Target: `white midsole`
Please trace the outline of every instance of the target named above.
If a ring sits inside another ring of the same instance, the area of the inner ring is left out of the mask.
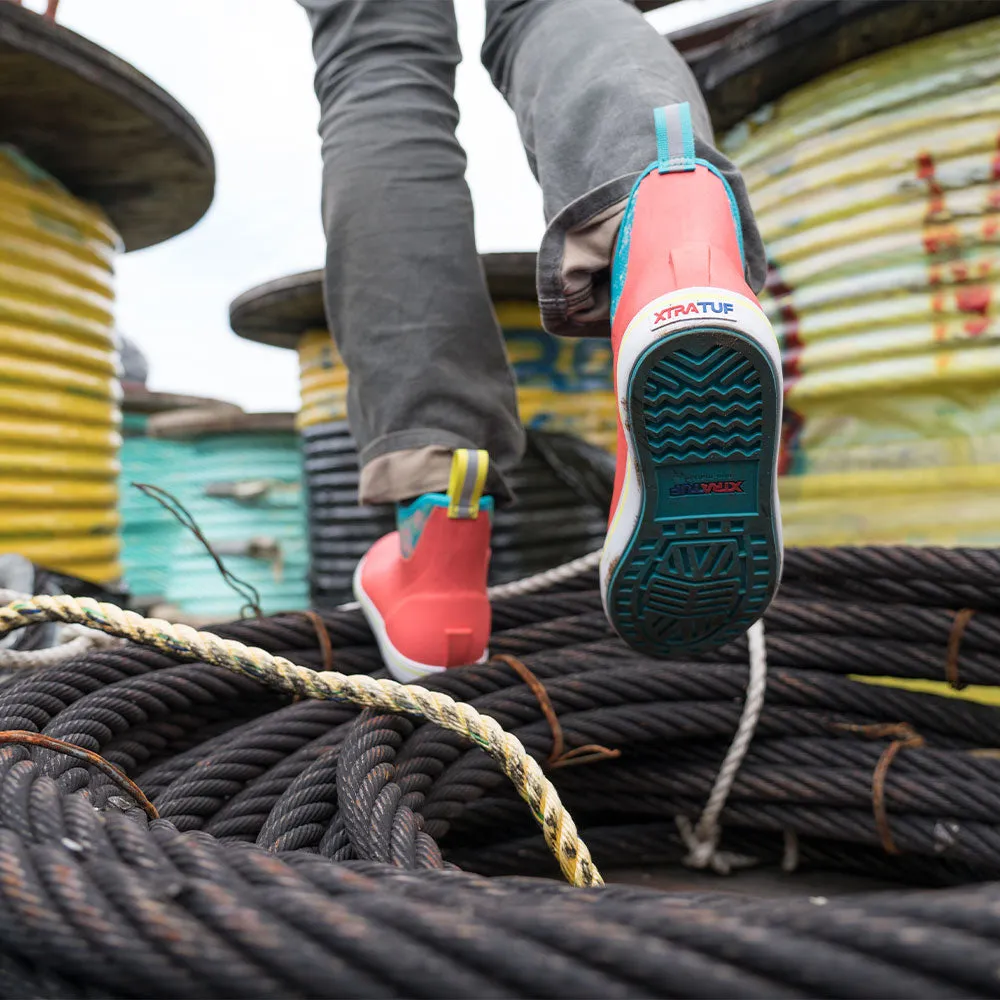
[[[644,494],[630,421],[629,388],[634,367],[652,344],[669,335],[710,325],[723,330],[730,327],[755,343],[768,355],[778,381],[778,421],[776,426],[780,429],[782,400],[781,383],[782,363],[778,344],[769,321],[757,304],[739,293],[708,287],[694,287],[668,293],[651,301],[633,317],[622,337],[615,372],[618,411],[624,430],[627,450],[624,482],[610,524],[600,562],[600,581],[602,601],[609,617],[608,597],[612,573],[624,554],[634,535],[643,506]],[[776,469],[772,479],[779,571],[783,555]],[[678,308],[701,304],[721,306],[723,311],[680,312]]]
[[[398,650],[389,639],[384,619],[377,607],[365,591],[362,584],[362,572],[366,557],[362,557],[354,571],[353,580],[353,592],[374,635],[383,660],[393,678],[402,683],[411,683],[429,675],[444,672],[448,667],[424,664],[407,657]],[[489,654],[486,648],[477,663],[487,662]]]

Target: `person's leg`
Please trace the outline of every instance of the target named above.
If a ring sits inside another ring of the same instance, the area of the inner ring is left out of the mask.
[[[313,28],[323,161],[323,218],[327,239],[325,294],[328,319],[349,373],[348,415],[362,464],[361,503],[397,502],[447,487],[454,448],[486,449],[492,458],[489,491],[504,500],[508,494],[501,475],[519,462],[524,446],[513,379],[476,250],[471,196],[465,179],[466,157],[454,134],[459,115],[452,91],[460,54],[452,0],[301,0]]]
[[[776,478],[781,409],[781,365],[777,342],[753,292],[764,284],[765,256],[739,172],[713,146],[709,118],[693,77],[676,51],[625,0],[489,0],[484,62],[514,110],[531,166],[541,183],[548,225],[539,256],[538,279],[543,321],[551,333],[608,333],[610,320],[620,418],[616,491],[601,566],[602,594],[610,622],[627,642],[651,654],[666,654],[707,648],[735,638],[763,614],[780,578],[781,544]]]
[[[697,155],[713,163],[725,176],[740,206],[749,286],[759,291],[767,274],[765,255],[740,172],[714,146],[710,119],[694,76],[676,49],[660,35],[627,0],[486,0],[487,30],[481,58],[494,83],[514,110],[529,163],[542,188],[547,226],[539,254],[537,279],[544,327],[556,334],[596,336],[609,335],[610,263],[626,203],[635,179],[658,154],[651,116],[655,107],[687,103],[691,106]]]
[[[328,319],[349,372],[348,416],[361,455],[361,503],[396,502],[398,530],[379,540],[358,565],[353,586],[391,671],[402,681],[480,658],[489,639],[490,615],[486,586],[493,498],[509,498],[502,473],[517,465],[524,447],[513,379],[476,250],[471,197],[465,179],[466,158],[454,135],[459,115],[452,91],[460,55],[452,0],[299,0],[313,23],[323,160],[323,216],[327,240],[325,292]]]

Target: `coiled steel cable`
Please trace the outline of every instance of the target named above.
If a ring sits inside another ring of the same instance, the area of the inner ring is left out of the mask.
[[[993,996],[998,952],[994,886],[826,902],[741,900],[731,896],[671,895],[624,886],[568,892],[551,883],[490,880],[448,871],[409,872],[369,862],[331,863],[313,854],[290,852],[280,856],[175,831],[167,822],[80,807],[85,790],[63,794],[17,749],[8,748],[1,759],[3,802],[21,796],[29,807],[21,814],[5,808],[0,842],[6,877],[0,883],[0,948],[14,989],[42,996],[88,995],[145,996],[410,995],[607,996]],[[49,816],[45,830],[33,825],[33,815]]]
[[[393,712],[409,712],[461,733],[496,758],[534,812],[568,880],[579,885],[601,884],[601,878],[552,785],[517,740],[502,730],[491,718],[482,716],[469,706],[424,689],[387,680],[327,671],[318,673],[253,648],[181,625],[175,626],[88,599],[42,596],[15,602],[0,610],[0,634],[35,621],[56,620],[83,624],[158,649],[225,667],[244,677],[260,680],[288,694],[374,706]]]
[[[478,878],[448,870],[449,861],[480,872],[554,872],[542,838],[493,762],[454,733],[415,719],[335,702],[297,701],[219,666],[177,662],[184,654],[131,647],[102,651],[14,680],[0,692],[0,727],[46,733],[100,754],[135,778],[164,817],[152,822],[104,775],[43,747],[0,747],[0,987],[41,995],[426,995],[475,990],[486,996],[766,995],[911,996],[993,995],[1000,940],[992,885],[812,902],[668,894],[622,886],[573,891],[545,882]],[[1000,819],[995,707],[857,683],[855,677],[912,660],[921,676],[943,671],[959,599],[978,588],[979,606],[963,633],[958,665],[984,684],[1000,684],[995,640],[1000,604],[988,591],[997,553],[858,549],[844,552],[789,552],[788,570],[803,598],[779,597],[768,617],[770,680],[761,721],[723,811],[723,848],[741,858],[862,872],[899,883],[946,885],[999,877]],[[543,685],[568,748],[597,741],[621,756],[548,772],[602,866],[678,862],[687,855],[672,819],[699,815],[740,714],[747,653],[742,641],[697,662],[649,662],[611,638],[594,589],[499,600],[493,650],[511,650]],[[557,738],[533,691],[509,662],[497,661],[433,677],[429,685],[500,721],[547,768]],[[218,632],[298,661],[358,656],[372,645],[358,612],[239,621]],[[873,808],[873,777],[904,722],[925,741],[898,752],[883,779],[884,810],[898,854],[887,852]],[[857,604],[859,582],[876,597]]]

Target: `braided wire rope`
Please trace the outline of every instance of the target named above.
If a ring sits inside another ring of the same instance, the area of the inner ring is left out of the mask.
[[[79,624],[171,654],[214,664],[295,696],[351,703],[424,718],[471,740],[497,761],[532,811],[567,880],[575,886],[599,885],[604,883],[555,788],[517,738],[504,731],[493,719],[439,692],[364,675],[346,675],[333,671],[317,672],[255,648],[186,626],[152,619],[91,599],[41,595],[0,608],[0,636],[22,626],[53,620]]]
[[[701,892],[681,867],[666,871],[671,892],[621,885],[573,887],[522,876],[560,874],[552,852],[498,762],[457,731],[347,700],[301,700],[294,683],[279,690],[243,671],[194,659],[185,649],[121,644],[35,671],[11,673],[0,694],[0,833],[0,996],[616,996],[995,996],[1000,956],[1000,788],[999,705],[970,701],[1000,682],[1000,600],[992,593],[996,553],[857,552],[790,554],[792,584],[767,613],[767,697],[754,708],[752,636],[693,660],[655,661],[626,649],[609,631],[593,581],[583,577],[565,590],[510,597],[495,604],[494,661],[428,678],[427,688],[496,721],[544,770],[557,738],[536,692],[508,662],[517,658],[541,686],[567,749],[600,743],[620,755],[550,772],[560,797],[610,883],[623,877],[622,865],[655,877],[658,865],[691,865],[690,851],[673,819],[680,814],[698,826],[712,803],[720,834],[717,852],[751,859],[803,898],[740,898],[722,881]],[[212,631],[279,659],[385,676],[360,613],[335,611],[231,622]],[[887,677],[973,685],[949,696],[884,686]],[[138,784],[160,814],[157,820],[99,766],[95,754]],[[817,870],[836,873],[817,894],[804,888]],[[867,895],[837,896],[862,875]],[[881,820],[899,854],[887,853]]]

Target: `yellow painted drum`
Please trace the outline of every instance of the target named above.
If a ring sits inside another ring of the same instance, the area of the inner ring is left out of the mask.
[[[612,374],[612,355],[610,341],[596,338],[565,338],[549,335],[542,328],[537,304],[532,302],[500,302],[495,306],[516,378],[520,415],[525,427],[574,435],[608,451],[616,450],[617,414]]]
[[[55,181],[10,147],[0,147],[0,552],[17,552],[40,564],[102,583],[119,577],[118,516],[116,510],[120,411],[112,312],[113,259],[121,241],[99,210],[76,200]]]
[[[792,92],[737,126],[722,144],[744,173],[772,264],[762,300],[782,344],[786,381],[781,490],[787,541],[793,544],[894,543],[970,545],[1000,543],[1000,110],[1000,18],[943,33],[851,64]]]
[[[518,399],[521,418],[526,427],[571,434],[613,452],[616,444],[617,422],[610,342],[592,338],[562,338],[549,335],[542,329],[537,304],[529,302],[501,302],[495,307],[518,383]],[[299,429],[346,419],[348,376],[330,333],[323,329],[305,333],[299,343],[301,405],[297,425]]]
[[[305,333],[300,340],[298,348],[300,375],[301,406],[295,422],[298,430],[324,423],[346,420],[348,379],[347,370],[341,358],[331,335],[327,330],[313,330]]]

